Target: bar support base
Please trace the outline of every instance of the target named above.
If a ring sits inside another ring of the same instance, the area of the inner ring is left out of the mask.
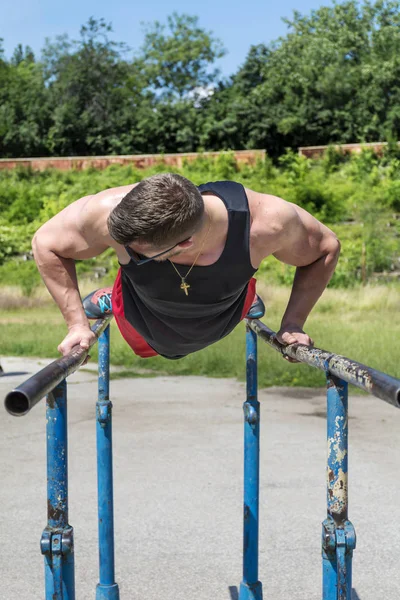
[[[96,600],[118,600],[120,599],[118,583],[117,585],[116,583],[112,585],[98,584],[96,588]]]
[[[259,581],[254,584],[247,584],[243,582],[240,585],[239,600],[262,600],[263,596],[262,589],[262,583]]]

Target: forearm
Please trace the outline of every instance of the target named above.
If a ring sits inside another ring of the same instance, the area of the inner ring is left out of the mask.
[[[75,326],[80,325],[90,327],[83,308],[79,291],[74,260],[61,257],[49,249],[46,245],[41,243],[40,239],[34,238],[32,245],[34,256],[38,269],[47,288],[60,309],[63,316],[69,329]]]
[[[311,264],[306,266],[297,268],[288,305],[282,319],[282,327],[291,326],[297,326],[302,329],[312,309],[322,294],[329,282],[335,269],[339,255],[339,248],[323,256]]]

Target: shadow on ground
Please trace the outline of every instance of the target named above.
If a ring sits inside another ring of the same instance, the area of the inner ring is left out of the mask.
[[[230,600],[239,600],[239,595],[237,586],[229,586],[228,591],[229,589],[230,596]],[[352,596],[351,600],[361,600],[356,590],[353,587],[352,592]]]
[[[238,590],[237,586],[229,586],[230,600],[239,600],[239,597]]]
[[[0,373],[0,377],[4,377],[15,376],[20,376],[28,374],[28,372],[2,372],[4,373]]]

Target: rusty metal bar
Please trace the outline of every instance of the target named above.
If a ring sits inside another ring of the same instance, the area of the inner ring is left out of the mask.
[[[69,354],[54,361],[13,390],[5,397],[5,408],[12,416],[21,416],[25,415],[45,396],[49,393],[68,376],[75,372],[80,367],[87,357],[89,350],[84,350],[77,345]],[[112,314],[110,316],[97,320],[91,328],[97,339],[107,327],[112,319]]]
[[[280,353],[334,375],[339,378],[368,392],[400,409],[400,380],[390,376],[382,372],[342,356],[321,349],[300,344],[293,344],[289,346],[283,346],[276,339],[276,333],[258,320],[247,320],[248,325],[260,338]]]

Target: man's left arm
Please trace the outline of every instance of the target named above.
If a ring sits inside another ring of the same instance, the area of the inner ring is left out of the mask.
[[[265,207],[259,206],[255,229],[258,249],[260,258],[265,258],[271,254],[284,263],[297,267],[289,301],[281,322],[281,327],[277,335],[277,340],[284,344],[301,343],[309,345],[314,343],[307,334],[302,330],[309,314],[326,287],[333,274],[340,252],[340,244],[335,234],[302,208],[278,198],[271,196],[265,196]]]

